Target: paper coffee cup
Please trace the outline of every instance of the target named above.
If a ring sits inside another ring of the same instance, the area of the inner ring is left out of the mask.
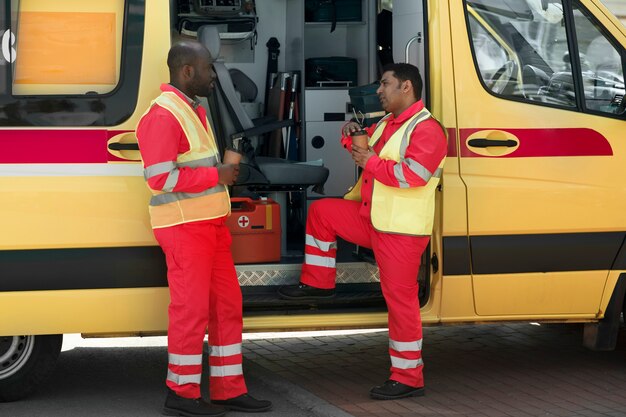
[[[242,156],[243,155],[231,149],[226,149],[223,160],[224,165],[225,164],[239,164],[241,160]]]
[[[352,140],[352,144],[357,147],[363,149],[368,149],[368,145],[369,137],[365,131],[361,130],[362,131],[357,131],[352,133],[351,136]]]

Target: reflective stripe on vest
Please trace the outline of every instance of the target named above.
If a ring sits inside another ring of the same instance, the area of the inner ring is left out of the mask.
[[[409,187],[404,178],[401,164],[397,164],[394,171],[400,187],[390,187],[374,180],[371,207],[371,218],[372,224],[376,230],[384,232],[420,236],[430,236],[432,232],[435,208],[435,191],[443,171],[444,158],[435,172],[431,173],[416,161],[404,159],[410,140],[411,134],[418,124],[432,117],[428,109],[423,109],[408,120],[392,135],[379,154],[380,159],[392,160],[399,162],[405,162],[409,169],[426,181],[426,185],[419,187]],[[387,123],[387,115],[377,125],[368,144],[373,147],[380,138]],[[349,200],[361,201],[361,193],[362,175],[356,185],[343,197]]]
[[[162,190],[151,189],[153,196],[151,200],[149,209],[153,228],[161,228],[189,222],[218,218],[230,214],[230,201],[227,188],[220,184],[199,193],[192,193],[172,192],[178,181],[179,168],[186,167],[194,168],[203,167],[215,167],[219,162],[219,152],[211,129],[207,121],[207,129],[203,126],[197,115],[186,102],[173,92],[163,92],[151,105],[157,105],[170,112],[180,125],[189,143],[189,151],[178,155],[175,162],[169,161],[156,164],[146,167],[144,174],[146,180],[157,175],[169,173],[165,184]]]

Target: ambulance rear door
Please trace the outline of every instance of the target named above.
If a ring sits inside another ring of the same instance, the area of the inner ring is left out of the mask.
[[[592,317],[597,313],[609,270],[624,239],[626,228],[626,183],[624,172],[626,161],[626,119],[624,115],[624,27],[601,6],[590,0],[467,0],[451,2],[451,26],[459,29],[452,32],[461,175],[468,192],[468,229],[476,314],[501,318],[542,317]]]

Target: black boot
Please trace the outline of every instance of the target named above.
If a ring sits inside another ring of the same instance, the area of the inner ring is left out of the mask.
[[[424,396],[424,387],[412,387],[393,380],[387,380],[384,384],[375,387],[370,390],[370,397],[374,399],[385,400],[391,400],[416,396]]]
[[[293,300],[313,300],[331,298],[335,296],[335,289],[323,289],[312,287],[302,283],[297,284],[299,285],[285,286],[281,287],[278,291],[279,296],[284,299]]]
[[[247,394],[242,394],[240,396],[225,400],[212,400],[212,403],[222,406],[229,410],[245,412],[262,412],[269,411],[273,404],[267,400],[258,400]]]
[[[207,416],[211,416],[215,417],[225,415],[227,410],[223,407],[216,406],[203,401],[201,398],[195,399],[190,399],[179,396],[171,390],[168,390],[168,392],[162,414],[169,416],[182,416],[186,417]]]

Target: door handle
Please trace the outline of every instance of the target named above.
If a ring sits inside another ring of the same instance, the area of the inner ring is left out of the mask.
[[[122,143],[116,142],[118,143],[112,143],[108,144],[108,149],[115,151],[132,150],[139,150],[139,147],[137,143]]]
[[[516,141],[511,139],[505,140],[494,140],[483,138],[476,138],[468,140],[468,146],[483,148],[490,147],[514,147],[518,145]]]
[[[132,131],[119,134],[109,139],[107,143],[107,150],[113,155],[118,158],[131,161],[137,161],[141,160],[139,149],[135,132]]]
[[[468,150],[472,153],[488,157],[500,157],[512,154],[518,150],[520,145],[520,140],[513,133],[502,130],[493,130],[479,130],[474,132],[465,140],[465,144]]]

